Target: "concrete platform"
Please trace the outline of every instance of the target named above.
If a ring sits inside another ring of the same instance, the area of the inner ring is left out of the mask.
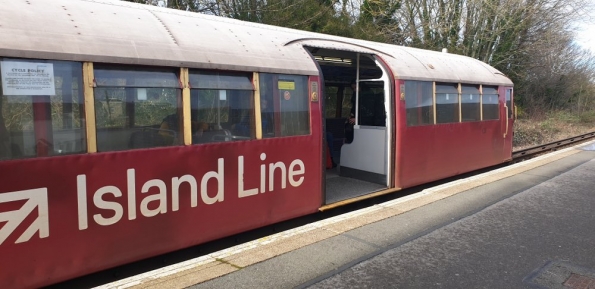
[[[511,166],[423,191],[409,196],[277,234],[202,257],[102,286],[100,288],[396,288],[578,288],[595,279],[595,158],[594,146],[584,146],[563,150]]]

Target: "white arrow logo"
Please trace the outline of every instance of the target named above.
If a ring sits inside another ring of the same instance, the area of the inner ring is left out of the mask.
[[[49,222],[48,205],[47,188],[39,188],[37,189],[25,190],[6,193],[0,193],[0,203],[13,202],[23,200],[27,200],[25,204],[18,210],[5,212],[0,212],[0,223],[6,222],[2,228],[0,228],[0,246],[8,237],[25,219],[29,215],[37,208],[38,212],[38,216],[25,231],[16,241],[15,243],[20,243],[29,241],[38,230],[40,238],[45,238],[49,236]]]

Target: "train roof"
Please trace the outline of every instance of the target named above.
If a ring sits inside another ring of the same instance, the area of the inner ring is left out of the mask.
[[[0,0],[0,56],[31,58],[166,66],[310,75],[319,75],[317,65],[303,46],[351,51],[379,55],[391,69],[396,78],[453,82],[478,83],[497,85],[512,85],[511,80],[494,68],[478,60],[458,55],[353,39],[247,22],[226,18],[159,7],[114,0]]]

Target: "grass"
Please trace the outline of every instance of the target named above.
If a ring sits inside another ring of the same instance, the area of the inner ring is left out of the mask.
[[[575,114],[563,111],[558,112],[553,112],[540,117],[534,117],[526,116],[516,120],[514,130],[513,144],[514,150],[521,149],[546,143],[590,132],[595,131],[595,111],[591,111],[580,114]]]

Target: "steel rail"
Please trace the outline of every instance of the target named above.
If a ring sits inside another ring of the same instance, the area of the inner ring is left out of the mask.
[[[518,161],[538,154],[547,152],[554,151],[562,147],[569,146],[569,145],[585,141],[590,139],[595,138],[595,132],[590,132],[585,134],[584,134],[552,142],[531,147],[524,149],[513,151],[512,156],[512,161]]]

